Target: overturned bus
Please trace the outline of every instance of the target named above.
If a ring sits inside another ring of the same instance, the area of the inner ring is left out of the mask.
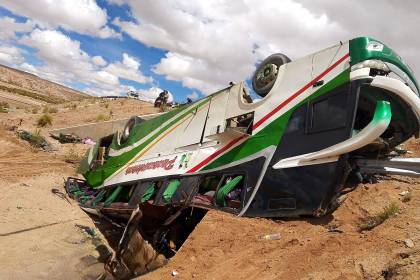
[[[84,180],[69,178],[66,184],[67,192],[91,215],[125,225],[134,212],[141,213],[134,226],[151,246],[166,257],[173,255],[209,208],[249,217],[273,217],[320,216],[334,210],[347,180],[353,174],[365,175],[370,172],[365,163],[373,160],[392,163],[390,154],[396,146],[413,136],[419,137],[420,106],[419,87],[411,69],[392,49],[375,39],[361,36],[293,61],[283,54],[274,54],[265,59],[256,70],[252,82],[254,91],[262,98],[253,101],[244,82],[232,85],[193,103],[185,105],[146,121],[139,117],[132,117],[122,131],[103,138],[89,150],[80,167]],[[395,168],[401,174],[408,170]],[[415,170],[409,174],[420,175]]]

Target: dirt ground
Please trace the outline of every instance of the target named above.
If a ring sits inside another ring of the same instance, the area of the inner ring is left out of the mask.
[[[330,280],[341,279],[420,279],[420,179],[397,176],[391,177],[379,177],[378,183],[358,185],[355,190],[347,194],[347,198],[337,210],[328,216],[317,218],[279,220],[242,218],[215,211],[209,212],[189,237],[175,257],[171,259],[168,265],[138,279],[281,279]],[[359,227],[363,218],[375,215],[394,202],[400,209],[398,214],[370,231],[360,232]],[[410,151],[407,156],[420,158],[420,144],[418,139],[412,139],[402,146]],[[277,240],[262,240],[261,236],[280,233],[281,238]],[[409,191],[411,199],[405,202],[400,194],[405,191]],[[415,245],[411,248],[410,240]]]
[[[53,117],[52,126],[41,128],[34,126],[42,111],[36,114],[20,109],[10,113],[0,115],[0,189],[2,194],[0,198],[0,279],[96,279],[103,271],[103,262],[109,251],[105,240],[97,229],[94,236],[88,234],[84,228],[96,228],[90,218],[71,200],[67,200],[53,193],[53,188],[65,194],[63,186],[64,178],[76,175],[76,165],[64,162],[70,153],[75,153],[79,156],[83,155],[89,146],[82,144],[60,144],[48,136],[48,129],[69,126],[94,121],[98,114],[106,114],[112,109],[119,118],[158,112],[151,104],[132,100],[118,100],[106,102],[86,100],[80,102],[76,102],[53,106],[59,112],[49,114]],[[53,152],[47,152],[33,148],[26,142],[18,138],[15,131],[9,131],[13,126],[33,132],[37,130],[53,144]],[[76,104],[76,108],[68,108],[69,104]]]
[[[397,177],[393,180],[387,179],[375,184],[361,185],[351,193],[341,207],[331,215],[321,218],[285,220],[276,220],[241,218],[218,212],[209,212],[177,254],[167,266],[139,279],[173,279],[172,272],[178,273],[177,279],[332,279],[420,279],[420,252],[419,248],[420,238],[420,180]],[[377,213],[392,202],[396,202],[400,208],[400,214],[386,221],[372,230],[361,233],[357,229],[361,218]],[[412,198],[409,202],[403,203],[399,194],[408,189],[412,194]],[[260,240],[261,235],[280,233],[280,240]],[[414,248],[408,248],[403,242],[410,238],[414,244]],[[330,232],[334,227],[340,232]]]
[[[139,279],[356,279],[420,279],[420,179],[396,176],[392,178],[382,176],[378,183],[361,184],[349,194],[338,210],[328,216],[320,218],[280,220],[241,218],[214,211],[209,212],[168,265],[144,276]],[[51,152],[37,151],[26,142],[17,138],[15,132],[7,130],[12,126],[21,123],[19,128],[33,131],[37,129],[34,125],[41,113],[35,114],[21,109],[12,113],[0,114],[0,205],[0,279],[95,279],[103,271],[102,261],[106,255],[106,243],[98,231],[93,237],[83,229],[96,227],[89,218],[75,203],[53,193],[53,188],[63,192],[63,178],[75,175],[76,165],[64,162],[71,149],[80,155],[87,149],[87,145],[62,145],[48,137],[56,149]],[[67,104],[59,105],[57,113],[52,113],[53,121],[52,127],[41,129],[41,134],[47,136],[49,128],[57,128],[93,121],[99,113],[108,114],[113,111],[112,119],[157,112],[149,105],[130,100],[92,103],[87,100],[76,104],[74,109]],[[358,226],[362,218],[377,214],[394,201],[400,209],[398,214],[370,231],[358,232]],[[411,151],[407,156],[420,158],[420,145],[418,139],[409,141],[402,147]],[[261,240],[261,235],[280,233],[281,237],[277,240]],[[405,202],[400,194],[404,191],[409,191],[411,199]]]
[[[51,189],[57,189],[63,193],[63,178],[74,174],[74,166],[67,163],[57,154],[34,150],[25,142],[17,139],[13,132],[6,131],[3,126],[0,130],[0,188],[2,192],[0,199],[0,264],[0,279],[94,279],[104,266],[96,260],[99,256],[92,239],[75,225],[94,227],[89,217],[79,210],[77,205],[59,197],[53,193]]]

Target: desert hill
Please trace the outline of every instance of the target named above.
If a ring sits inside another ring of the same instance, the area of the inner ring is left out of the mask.
[[[41,78],[33,74],[2,65],[0,65],[0,101],[7,102],[15,106],[23,107],[32,106],[39,106],[47,103],[54,104],[62,103],[68,101],[75,101],[84,99],[90,97],[87,94],[47,80]]]

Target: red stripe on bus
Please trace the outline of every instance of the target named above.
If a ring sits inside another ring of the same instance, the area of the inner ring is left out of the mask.
[[[255,129],[258,127],[276,113],[290,102],[301,94],[327,74],[340,64],[349,57],[349,54],[347,54],[344,56],[332,65],[302,88],[292,95],[279,105],[253,125],[253,129]]]
[[[208,163],[213,159],[228,149],[234,145],[242,139],[248,136],[246,135],[242,135],[244,136],[241,136],[232,140],[226,145],[209,156],[201,162],[186,172],[188,173],[192,173],[198,170]]]
[[[266,115],[253,125],[253,129],[255,129],[267,120],[290,102],[301,94],[327,74],[349,57],[349,54],[346,54],[332,65],[329,67],[314,79],[283,102]],[[245,135],[234,139],[226,145],[212,154],[204,160],[186,172],[187,173],[192,173],[198,170],[215,158],[228,149],[234,145],[239,141],[247,136]]]

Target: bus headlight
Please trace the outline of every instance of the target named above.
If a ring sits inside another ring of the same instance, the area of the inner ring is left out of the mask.
[[[351,71],[353,71],[364,68],[370,68],[380,70],[386,72],[390,72],[389,68],[388,67],[383,61],[377,60],[366,60],[364,61],[359,63],[351,67]]]

